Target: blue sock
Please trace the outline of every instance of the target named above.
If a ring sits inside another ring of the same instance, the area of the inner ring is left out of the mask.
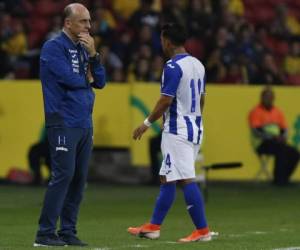
[[[183,190],[185,199],[187,205],[187,209],[191,217],[193,222],[197,229],[201,229],[207,227],[207,223],[206,221],[204,207],[204,203],[198,185],[194,182],[183,186]]]
[[[152,224],[161,225],[171,206],[175,198],[176,188],[176,184],[174,183],[167,183],[165,184],[161,184],[160,188],[160,192],[155,205],[154,211],[152,216],[151,221]]]

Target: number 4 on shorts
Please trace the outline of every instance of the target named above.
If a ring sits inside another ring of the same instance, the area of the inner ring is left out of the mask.
[[[170,156],[168,153],[165,160],[165,164],[170,168],[171,168],[171,163]]]

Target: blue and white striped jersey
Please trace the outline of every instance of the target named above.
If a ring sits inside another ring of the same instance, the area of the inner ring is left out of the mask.
[[[173,101],[169,109],[165,112],[163,117],[164,121],[164,132],[166,132],[181,136],[186,139],[196,144],[202,143],[200,139],[202,135],[203,128],[200,105],[201,94],[205,94],[205,69],[202,63],[197,59],[186,53],[182,54],[178,54],[168,61],[165,64],[162,76],[161,87],[161,94],[174,97]]]

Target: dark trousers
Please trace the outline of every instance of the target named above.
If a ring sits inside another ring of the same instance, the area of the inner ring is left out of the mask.
[[[58,233],[61,235],[76,235],[76,225],[80,202],[81,202],[88,172],[88,162],[91,154],[92,146],[92,129],[72,128],[47,128],[47,132],[50,150],[52,175],[45,196],[44,203],[39,222],[39,229],[37,235],[38,236],[48,235],[56,233],[56,223],[60,217],[60,229]]]
[[[41,184],[42,182],[41,169],[42,164],[45,164],[48,168],[50,172],[51,167],[50,166],[50,158],[49,145],[48,140],[46,140],[42,142],[39,142],[31,146],[28,153],[28,157],[29,165],[33,174],[33,183],[36,184]]]
[[[257,150],[258,154],[264,154],[271,155],[275,156],[274,177],[274,184],[279,185],[285,185],[289,183],[289,179],[296,167],[299,159],[299,152],[293,147],[283,142],[279,141],[275,139],[269,139],[271,140],[266,140],[259,146]]]

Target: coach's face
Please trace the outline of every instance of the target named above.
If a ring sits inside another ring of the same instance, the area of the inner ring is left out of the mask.
[[[75,41],[78,40],[78,35],[81,33],[89,33],[91,26],[90,24],[91,20],[89,12],[84,6],[75,6],[77,7],[73,9],[73,11],[72,15],[65,20],[65,27],[69,32],[71,34]]]

